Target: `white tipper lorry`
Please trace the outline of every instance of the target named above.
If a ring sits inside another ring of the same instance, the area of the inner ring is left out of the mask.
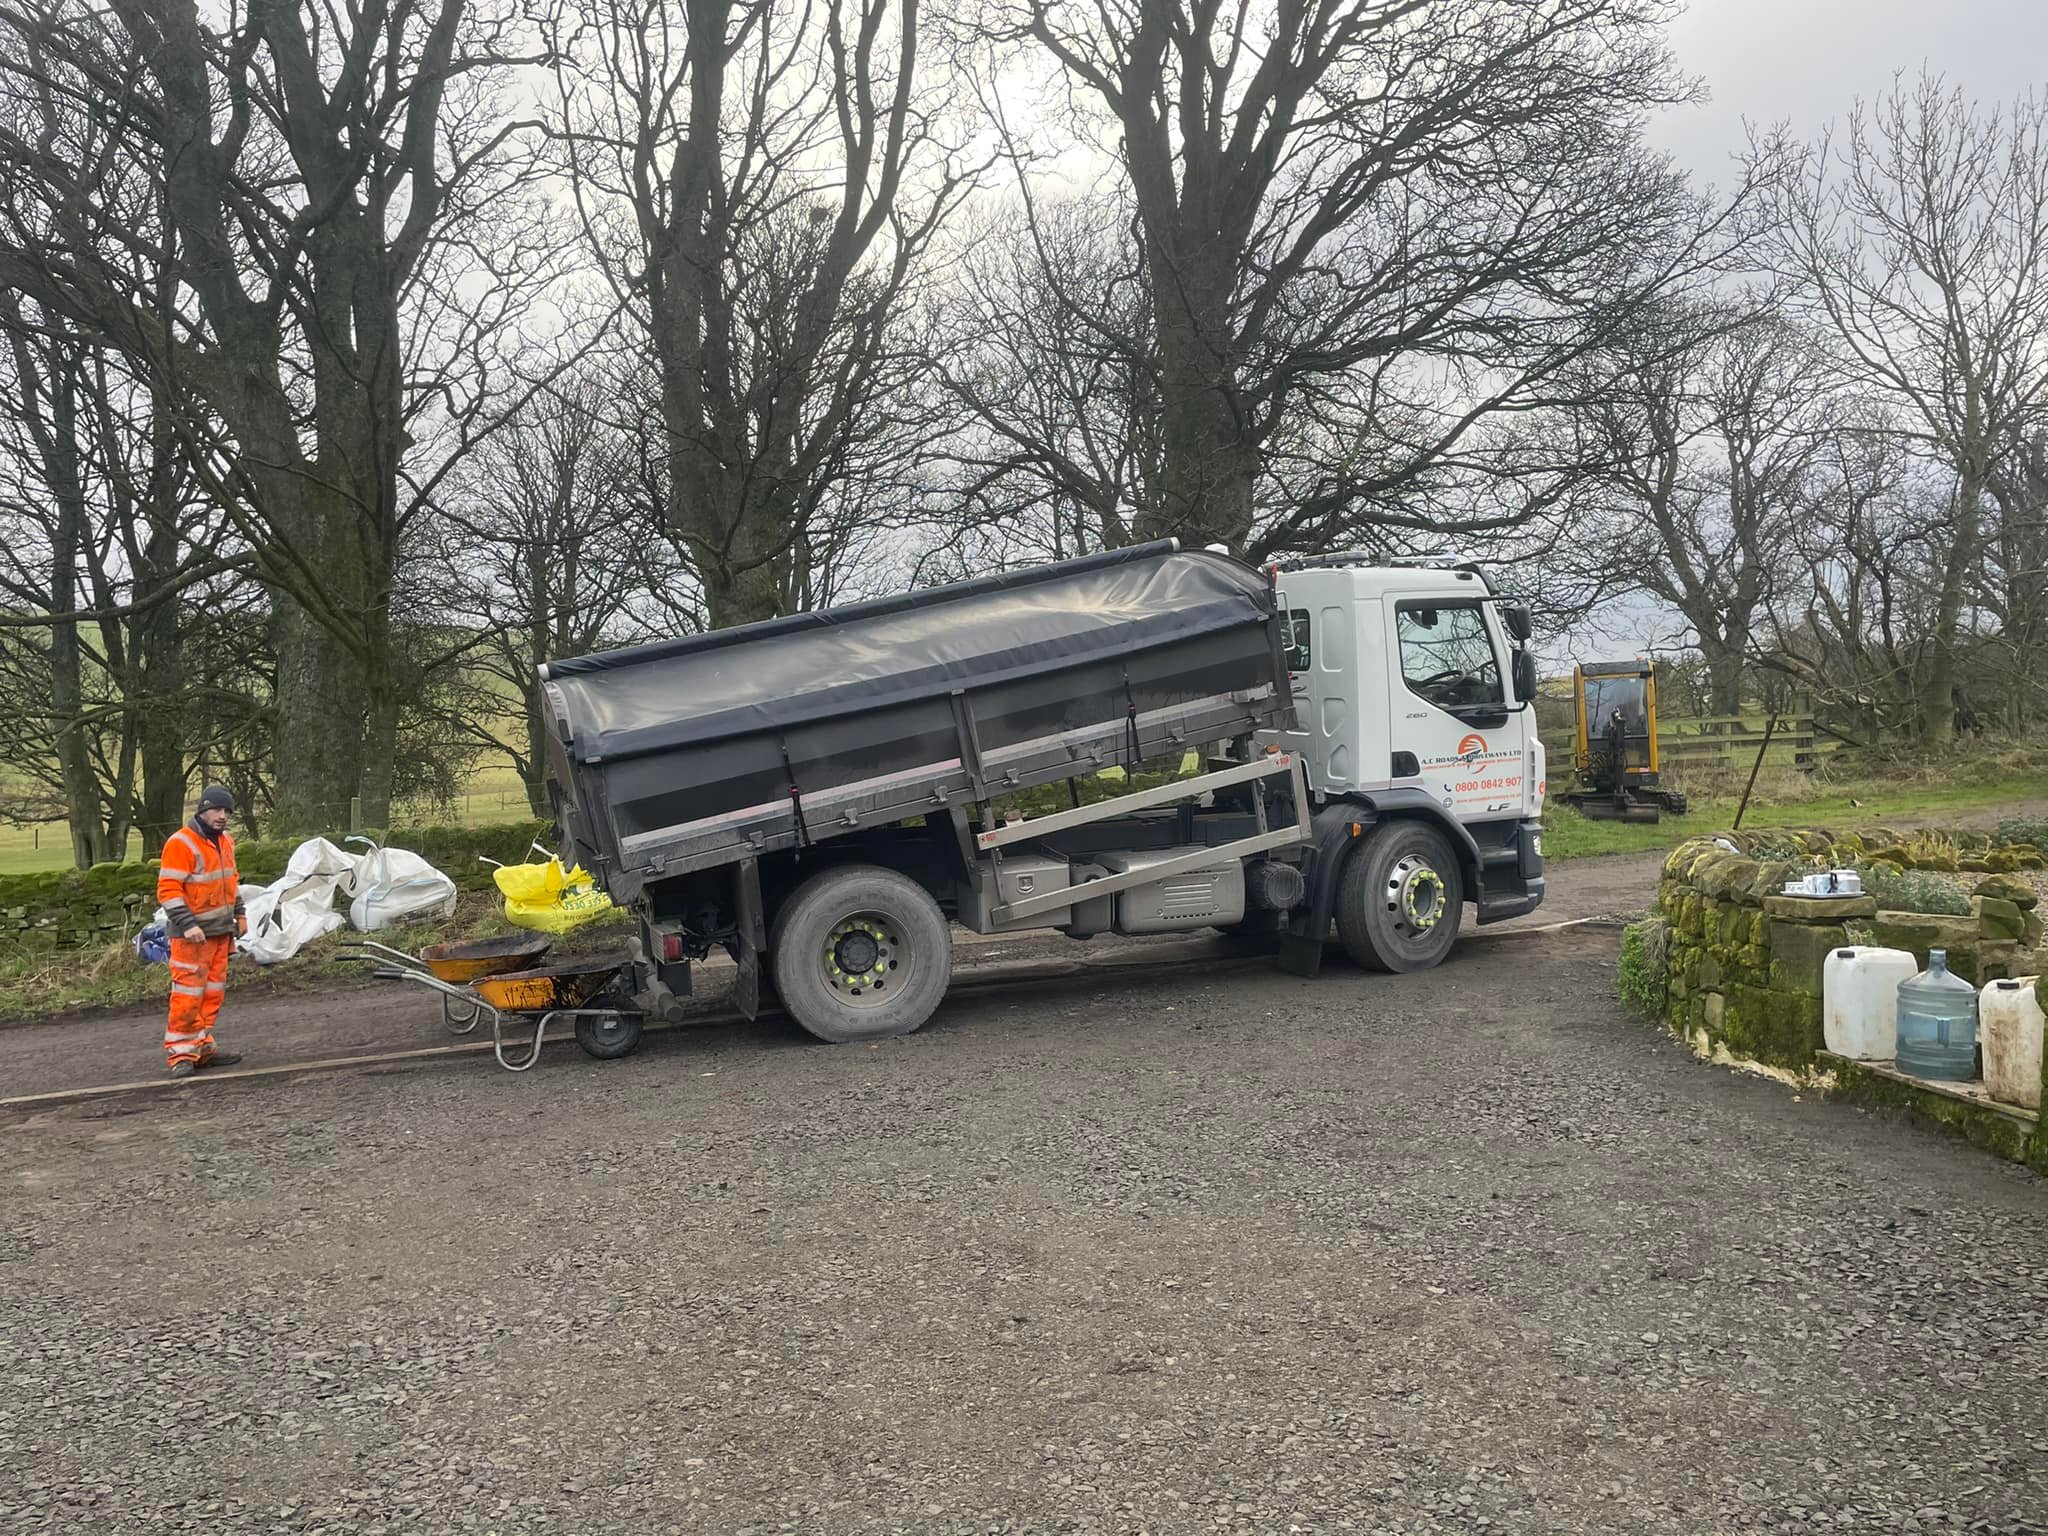
[[[1053,929],[1077,938],[1217,928],[1271,943],[1284,969],[1314,976],[1332,932],[1353,960],[1373,970],[1410,971],[1437,964],[1454,944],[1468,903],[1482,925],[1531,911],[1543,898],[1544,753],[1536,728],[1528,610],[1498,600],[1474,566],[1378,565],[1343,554],[1257,567],[1164,541],[870,602],[550,664],[544,671],[550,787],[566,859],[582,863],[639,922],[634,971],[641,1004],[661,1015],[690,991],[690,964],[720,947],[738,963],[737,1004],[751,1016],[771,994],[803,1028],[828,1041],[868,1040],[915,1031],[942,1002],[952,973],[951,923],[984,933]],[[1084,778],[1195,753],[1198,771],[1084,806],[1076,787]],[[1004,799],[1044,786],[1056,808],[1004,816]]]

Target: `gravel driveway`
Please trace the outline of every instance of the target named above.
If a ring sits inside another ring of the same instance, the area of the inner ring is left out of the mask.
[[[1947,1140],[1695,1061],[1611,1002],[1614,931],[1583,929],[1475,941],[1438,972],[1403,978],[1178,969],[961,996],[920,1035],[878,1048],[810,1046],[781,1023],[665,1035],[616,1064],[564,1054],[517,1078],[474,1060],[101,1101],[0,1121],[0,1531],[1095,1532],[2037,1531],[2048,1505],[2048,1185]]]

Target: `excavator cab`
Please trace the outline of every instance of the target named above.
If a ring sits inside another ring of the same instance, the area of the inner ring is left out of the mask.
[[[1574,670],[1576,783],[1562,798],[1591,819],[1655,823],[1663,812],[1681,816],[1687,809],[1683,793],[1660,787],[1654,666],[1646,660],[1580,663]]]

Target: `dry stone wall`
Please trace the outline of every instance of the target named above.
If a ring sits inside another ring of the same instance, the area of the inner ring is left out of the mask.
[[[0,947],[32,950],[81,949],[116,941],[146,925],[155,910],[156,862],[152,861],[98,865],[89,870],[0,877]],[[480,856],[511,864],[531,859],[530,843],[550,844],[552,831],[540,823],[529,822],[495,827],[409,829],[391,835],[391,845],[415,850],[449,875],[462,890],[490,889],[490,868],[480,862]],[[279,878],[297,843],[243,843],[236,852],[243,883],[260,886]]]
[[[2005,872],[2041,867],[2040,852],[2031,845],[1983,848],[1971,861],[1985,866],[1971,896],[1968,916],[1885,910],[1872,895],[1818,899],[1783,895],[1782,886],[1820,863],[1844,862],[1852,848],[1823,830],[1692,840],[1672,852],[1665,863],[1656,916],[1636,941],[1644,978],[1634,985],[1638,1000],[1702,1053],[1719,1052],[1795,1072],[1809,1071],[1822,1047],[1822,972],[1830,950],[1856,942],[1910,950],[1924,967],[1930,949],[1944,948],[1951,969],[1973,983],[2041,972],[2041,918],[2032,885]],[[1912,839],[1897,838],[1883,843],[1905,869]],[[1791,849],[1800,857],[1771,856]]]

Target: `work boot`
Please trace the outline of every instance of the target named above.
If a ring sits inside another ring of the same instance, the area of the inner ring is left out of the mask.
[[[217,1051],[199,1064],[204,1068],[231,1067],[240,1063],[243,1058],[239,1053]]]
[[[174,1079],[180,1079],[192,1076],[197,1069],[197,1064],[189,1060],[184,1060],[171,1065],[170,1074]]]

